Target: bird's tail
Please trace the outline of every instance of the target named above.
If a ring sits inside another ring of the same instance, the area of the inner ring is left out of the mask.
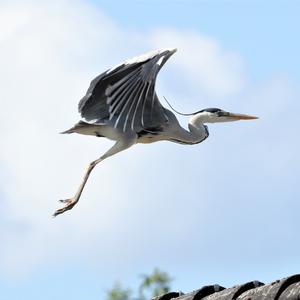
[[[76,132],[74,131],[74,127],[71,128],[65,131],[59,133],[62,134],[68,134]]]
[[[77,123],[71,128],[65,131],[59,133],[64,134],[69,134],[74,133],[79,131],[77,130],[83,127],[86,127],[88,124],[89,126],[89,124],[83,121],[80,121]]]

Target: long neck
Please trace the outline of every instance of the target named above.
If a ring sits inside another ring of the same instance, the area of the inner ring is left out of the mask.
[[[197,116],[192,116],[189,121],[188,126],[189,130],[191,134],[195,140],[198,140],[198,144],[199,143],[205,140],[209,135],[209,133],[207,128],[208,127],[203,124],[203,121],[199,116],[195,115]]]
[[[177,131],[175,136],[176,137],[171,139],[172,141],[183,144],[195,144],[199,143],[203,141],[208,137],[209,133],[207,128],[203,123],[201,119],[194,116],[190,118],[188,125],[189,131],[186,130],[181,127],[179,132]]]

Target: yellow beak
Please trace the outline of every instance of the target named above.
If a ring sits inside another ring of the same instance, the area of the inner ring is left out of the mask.
[[[228,117],[232,118],[236,120],[249,120],[258,119],[258,117],[250,115],[243,114],[233,113],[228,113]]]

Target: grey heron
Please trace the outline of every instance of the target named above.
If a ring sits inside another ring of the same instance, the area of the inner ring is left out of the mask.
[[[188,145],[198,144],[206,139],[209,134],[206,123],[225,122],[256,119],[258,117],[242,114],[231,113],[217,108],[203,109],[191,114],[185,114],[190,116],[187,130],[181,127],[175,115],[169,110],[162,106],[155,91],[155,85],[157,74],[176,49],[164,49],[150,52],[134,58],[129,59],[118,65],[109,69],[92,80],[86,94],[79,102],[78,109],[82,119],[70,129],[61,133],[75,133],[107,138],[116,141],[114,145],[100,157],[89,164],[82,181],[74,197],[64,200],[59,200],[66,205],[55,211],[54,216],[61,214],[68,210],[72,209],[79,200],[88,178],[94,167],[105,159],[122,151],[137,143],[151,143],[159,141],[168,141]]]

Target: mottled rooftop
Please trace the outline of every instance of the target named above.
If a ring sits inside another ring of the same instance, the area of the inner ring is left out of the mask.
[[[199,300],[201,299],[208,300],[258,300],[262,299],[269,300],[300,300],[300,274],[298,274],[267,284],[265,284],[259,281],[253,281],[227,288],[224,287],[217,284],[204,286],[199,289],[186,294],[179,292],[171,292],[152,299],[154,300],[169,300],[173,299],[180,300]]]

